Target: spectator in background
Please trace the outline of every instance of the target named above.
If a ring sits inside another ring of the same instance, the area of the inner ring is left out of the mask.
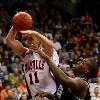
[[[13,67],[12,70],[11,74],[10,72],[9,75],[9,80],[12,81],[12,80],[18,85],[20,81],[19,76],[21,73],[17,67]]]
[[[97,84],[99,87],[100,89],[100,77],[97,77]]]
[[[8,74],[8,70],[6,65],[4,64],[6,63],[1,63],[0,68],[4,74],[4,75]]]
[[[0,67],[0,80],[2,80],[3,82],[4,78],[4,73],[1,69]]]
[[[100,78],[98,76],[97,81],[95,84],[93,81],[90,83],[89,82],[90,89],[90,93],[91,97],[96,97],[98,95],[99,92],[100,94]],[[92,78],[91,80],[93,80]],[[96,95],[96,96],[95,96],[95,95]]]
[[[18,84],[17,84],[15,80],[11,80],[10,82],[11,84],[11,88],[13,88],[17,89]]]
[[[19,100],[16,98],[19,98],[15,96],[12,90],[8,90],[8,96],[3,99],[6,100]]]
[[[59,64],[60,69],[62,70],[66,73],[68,73],[66,72],[70,70],[70,65],[68,64],[68,60],[66,56],[64,57],[63,57]]]
[[[12,89],[11,88],[11,86],[9,82],[4,84],[4,88],[5,89],[1,90],[0,95],[0,100],[4,100],[7,96],[8,98],[8,90]]]
[[[23,93],[29,94],[28,93],[25,82],[25,80],[22,80],[19,85],[17,89],[18,89],[18,92],[22,94]]]
[[[3,89],[3,83],[1,79],[0,82],[0,93]]]
[[[3,59],[3,57],[4,55],[2,46],[0,46],[0,66],[1,66]],[[0,37],[1,37],[1,36],[0,35]]]
[[[76,44],[74,40],[72,39],[74,38],[67,40],[66,47],[67,52],[69,52],[73,50],[76,46]]]
[[[27,95],[24,93],[23,93],[20,98],[19,100],[28,100]]]
[[[57,40],[59,40],[63,37],[62,36],[61,32],[57,30],[58,31],[54,31],[56,32],[52,34],[54,34],[54,38]]]
[[[4,75],[4,82],[3,80],[4,84],[10,82],[8,74]]]
[[[94,90],[92,97],[91,95],[91,100],[100,100],[98,99],[97,99],[100,92],[99,91],[99,87],[95,87]]]
[[[63,57],[67,57],[69,60],[69,57],[68,53],[65,48],[64,46],[63,48],[59,49],[58,53],[59,51],[59,56],[62,61],[62,59]]]
[[[19,69],[17,70],[21,70],[22,66],[23,65],[19,62],[21,62],[19,57],[14,57],[14,59],[11,65],[12,70],[14,66],[15,67]]]
[[[83,16],[82,17],[81,22],[82,20],[82,24],[87,25],[92,25],[93,23],[92,17],[90,16],[88,12],[85,12],[87,13]]]
[[[58,42],[56,38],[53,39],[53,44],[56,51],[59,51],[62,47],[61,48],[61,43],[59,41]]]

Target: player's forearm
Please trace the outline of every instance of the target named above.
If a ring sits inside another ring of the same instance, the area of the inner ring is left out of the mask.
[[[41,40],[43,44],[48,44],[46,45],[52,46],[52,42],[47,38],[43,35],[37,32],[36,31],[37,34],[35,35],[39,38],[40,42]]]
[[[41,41],[43,46],[46,50],[47,51],[49,51],[47,52],[52,54],[53,52],[53,43],[51,41],[41,34],[37,32],[34,34],[40,41]]]
[[[7,41],[11,41],[15,39],[17,32],[13,27],[9,30],[9,31],[6,38]]]
[[[48,57],[46,61],[50,69],[54,76],[60,83],[66,87],[70,87],[70,88],[74,89],[76,85],[74,81],[70,78],[59,68],[54,64],[52,60]]]
[[[70,81],[70,78],[68,77],[67,76],[63,71],[56,66],[50,57],[43,52],[44,51],[39,50],[38,52],[41,57],[45,59],[51,71],[58,80],[63,84],[67,84],[68,85]]]
[[[63,79],[66,78],[67,78],[65,73],[60,69],[56,66],[50,58],[49,57],[46,61],[51,71],[57,79],[61,81],[61,83]]]

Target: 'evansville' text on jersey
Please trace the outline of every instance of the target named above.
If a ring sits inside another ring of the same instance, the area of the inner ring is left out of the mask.
[[[24,66],[25,68],[25,72],[36,70],[44,70],[44,66],[45,62],[44,60],[35,60],[31,61],[27,63],[26,62]]]

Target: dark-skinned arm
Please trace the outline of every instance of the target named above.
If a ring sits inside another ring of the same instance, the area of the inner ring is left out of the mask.
[[[45,59],[51,71],[54,75],[59,81],[62,85],[69,87],[73,89],[77,88],[77,82],[66,75],[62,70],[57,67],[56,66],[53,62],[52,59],[41,50],[39,50],[37,51],[42,58]]]
[[[86,85],[82,79],[78,77],[74,79],[71,78],[66,75],[62,70],[57,67],[56,66],[53,62],[52,59],[41,50],[40,49],[35,52],[39,53],[40,56],[44,59],[45,59],[50,69],[54,76],[63,86],[71,89],[77,96],[81,98],[85,98],[87,89]]]

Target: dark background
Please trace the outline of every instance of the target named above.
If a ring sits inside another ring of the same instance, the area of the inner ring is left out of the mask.
[[[12,13],[12,11],[15,9],[10,9],[11,8],[16,8],[16,10],[22,10],[21,7],[23,8],[24,7],[26,9],[30,9],[26,6],[29,5],[26,3],[30,3],[34,4],[35,2],[39,2],[40,4],[44,4],[44,5],[49,7],[49,9],[52,7],[54,7],[60,10],[61,10],[62,14],[64,11],[64,16],[67,16],[68,18],[75,17],[79,17],[83,15],[84,15],[84,14],[87,10],[92,17],[99,25],[100,27],[100,16],[99,12],[100,8],[100,0],[0,0],[0,6],[8,10],[9,10],[9,12]],[[16,12],[13,12],[13,14],[14,13]],[[12,10],[11,12],[10,10],[11,10]]]

